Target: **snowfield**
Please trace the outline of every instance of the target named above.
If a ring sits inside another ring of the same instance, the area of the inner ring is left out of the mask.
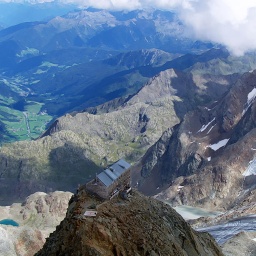
[[[226,139],[222,140],[214,144],[207,146],[208,147],[214,150],[215,151],[216,151],[222,147],[223,147],[228,143],[229,139]]]

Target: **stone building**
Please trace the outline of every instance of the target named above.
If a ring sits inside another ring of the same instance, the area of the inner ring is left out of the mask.
[[[130,169],[131,165],[121,158],[120,160],[115,163],[104,170],[96,176],[96,178],[86,184],[86,189],[92,192],[97,194],[101,197],[106,199],[111,197],[115,192],[122,190],[127,187],[130,187],[131,173]]]

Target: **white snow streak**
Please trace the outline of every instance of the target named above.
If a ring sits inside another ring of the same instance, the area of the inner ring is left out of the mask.
[[[218,143],[207,146],[208,147],[214,150],[215,151],[216,151],[222,147],[223,147],[228,143],[229,139],[225,139],[218,142]]]
[[[210,161],[211,161],[211,157],[208,157],[207,160]]]
[[[202,126],[200,130],[197,132],[202,132],[206,130],[211,123],[215,120],[215,116],[212,121],[211,121],[207,124]]]
[[[208,135],[210,133],[213,128],[214,128],[216,124],[215,125],[211,127],[207,133]]]
[[[249,102],[253,100],[256,96],[256,88],[255,88],[248,94],[248,98],[247,102]]]
[[[184,186],[178,186],[177,192],[178,191],[179,192]]]
[[[247,104],[246,102],[245,107],[242,113],[243,116],[245,113],[249,108],[252,104],[256,97],[256,88],[254,88],[249,94],[248,92],[247,100]]]
[[[250,160],[248,167],[244,173],[243,172],[243,176],[245,176],[256,175],[256,156],[251,162]]]

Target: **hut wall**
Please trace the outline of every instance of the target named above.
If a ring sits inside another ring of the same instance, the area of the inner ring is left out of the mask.
[[[92,192],[97,194],[101,197],[106,199],[107,197],[108,199],[109,195],[108,188],[103,184],[99,181],[97,181],[97,184],[94,179],[93,181],[88,182],[86,185],[86,189]]]

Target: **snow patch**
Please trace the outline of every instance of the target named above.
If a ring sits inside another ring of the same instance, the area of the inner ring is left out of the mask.
[[[249,108],[252,104],[256,97],[256,88],[255,88],[250,92],[248,93],[247,100],[247,104],[246,102],[245,107],[242,113],[243,116],[245,113]]]
[[[251,149],[251,150],[256,151],[256,149],[252,148]]]
[[[202,132],[206,130],[211,123],[215,120],[215,116],[212,121],[211,121],[207,124],[202,126],[198,132]]]
[[[246,176],[244,177],[252,175],[256,175],[256,156],[251,162],[250,160],[248,167],[244,173],[243,172],[243,176]]]
[[[177,192],[178,191],[179,192],[184,186],[178,186]]]
[[[255,98],[256,96],[256,88],[255,88],[248,94],[248,98],[247,102],[249,102]]]
[[[216,124],[212,126],[207,133],[208,135],[210,133],[212,129],[216,126]]]
[[[256,238],[251,239],[256,242]]]
[[[222,147],[223,147],[228,143],[229,139],[226,139],[222,140],[214,144],[207,146],[208,147],[214,150],[215,151],[216,151]]]
[[[210,161],[211,161],[211,157],[208,157],[207,160]]]

